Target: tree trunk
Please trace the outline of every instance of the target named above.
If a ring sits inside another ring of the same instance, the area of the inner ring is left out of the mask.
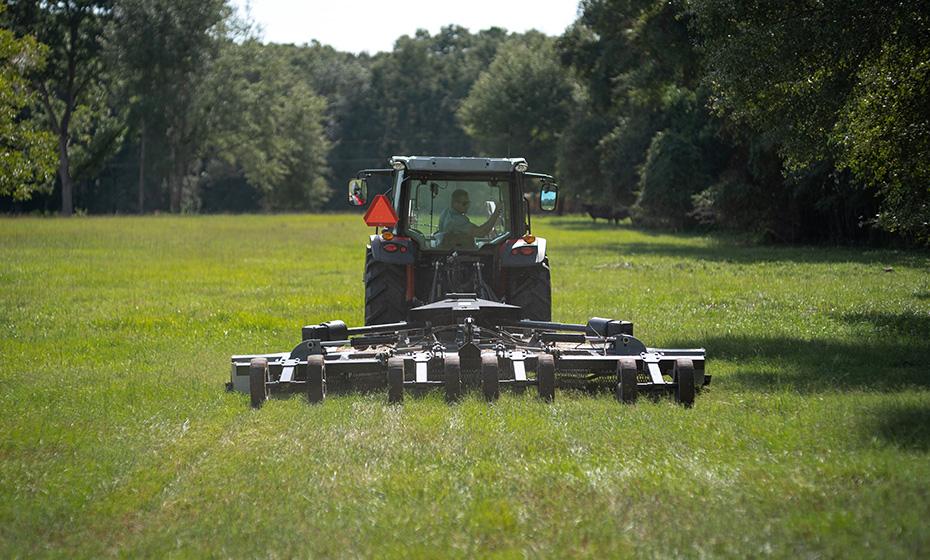
[[[180,213],[181,209],[183,185],[182,180],[177,171],[177,169],[173,169],[168,180],[170,195],[170,209],[172,213]]]
[[[65,133],[61,133],[58,138],[59,148],[59,177],[61,182],[62,192],[62,203],[61,216],[71,216],[73,213],[73,184],[70,172],[68,149],[68,135]]]
[[[144,190],[145,183],[144,179],[145,157],[145,144],[146,140],[144,119],[141,126],[140,149],[139,175],[138,180],[138,212],[140,215],[144,213]]]
[[[169,211],[172,213],[178,213],[179,205],[180,198],[177,194],[175,171],[176,165],[176,151],[173,139],[169,137],[169,141],[171,144],[169,151],[169,162],[166,180],[169,198]]]
[[[172,175],[167,178],[168,189],[169,195],[169,211],[172,213],[178,213],[180,205],[180,198],[177,194],[176,182],[174,177]]]
[[[168,178],[170,209],[171,213],[179,213],[181,206],[181,183],[176,171],[173,167]]]

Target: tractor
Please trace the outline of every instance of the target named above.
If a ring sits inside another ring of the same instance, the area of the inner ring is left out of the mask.
[[[364,277],[366,325],[405,321],[409,309],[443,299],[447,293],[475,293],[479,298],[519,306],[524,319],[550,321],[552,303],[549,259],[546,253],[546,240],[531,233],[531,201],[523,194],[533,187],[541,211],[551,211],[556,208],[558,188],[552,176],[529,172],[524,158],[395,157],[390,160],[391,169],[363,169],[349,185],[349,203],[358,205],[367,200],[368,179],[376,175],[390,177],[391,200],[384,195],[376,197],[365,218],[368,225],[385,229],[370,236],[366,251]]]
[[[641,393],[657,398],[667,394],[686,407],[692,406],[697,392],[712,380],[705,372],[705,349],[652,349],[635,337],[632,322],[592,316],[584,325],[551,321],[552,293],[546,240],[531,233],[531,210],[553,211],[558,202],[558,186],[551,175],[530,173],[524,158],[490,158],[393,156],[387,169],[363,169],[348,183],[349,204],[368,207],[363,220],[375,229],[365,249],[365,325],[351,328],[338,319],[302,327],[300,343],[287,353],[232,355],[229,389],[249,393],[252,407],[259,408],[270,396],[303,393],[310,403],[322,403],[329,392],[387,390],[389,403],[401,403],[405,393],[441,389],[450,403],[459,399],[467,388],[478,388],[489,402],[497,399],[503,386],[520,393],[533,386],[542,400],[553,401],[557,389],[610,387],[619,402],[634,403]],[[375,177],[386,178],[390,187],[370,198],[369,180]]]

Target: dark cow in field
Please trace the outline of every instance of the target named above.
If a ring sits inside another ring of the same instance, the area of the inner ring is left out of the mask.
[[[612,220],[614,224],[618,224],[620,220],[630,217],[630,212],[628,207],[624,206],[618,206],[614,207],[603,205],[583,204],[582,207],[586,213],[588,213],[596,224],[597,218],[602,218],[607,220],[608,222]]]

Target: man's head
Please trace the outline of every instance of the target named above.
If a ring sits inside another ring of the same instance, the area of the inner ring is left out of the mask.
[[[451,208],[456,211],[463,214],[467,212],[470,202],[468,192],[463,189],[457,189],[452,193],[451,202]]]

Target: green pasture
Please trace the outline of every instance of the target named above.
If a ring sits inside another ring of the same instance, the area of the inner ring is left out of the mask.
[[[558,393],[554,405],[507,393],[492,406],[473,395],[449,407],[437,393],[389,407],[383,394],[330,397],[323,406],[308,406],[302,399],[278,400],[251,411],[246,395],[223,392],[232,353],[288,350],[299,341],[299,326],[336,318],[361,323],[365,229],[358,215],[36,219],[0,219],[0,557],[411,557],[654,557],[913,558],[930,556],[930,260],[926,253],[842,248],[754,247],[715,237],[656,235],[573,217],[533,220],[538,234],[550,238],[555,319],[581,322],[594,315],[629,319],[650,346],[705,346],[713,383],[689,410],[664,401],[621,406],[608,395]]]

